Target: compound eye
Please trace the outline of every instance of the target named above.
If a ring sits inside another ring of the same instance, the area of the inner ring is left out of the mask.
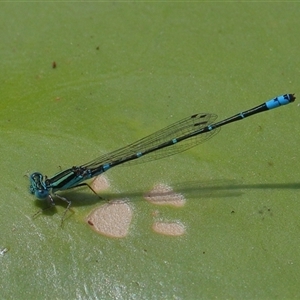
[[[49,195],[49,191],[46,189],[36,189],[34,193],[37,199],[42,200],[48,197]]]

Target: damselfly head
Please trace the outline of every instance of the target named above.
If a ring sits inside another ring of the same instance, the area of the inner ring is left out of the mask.
[[[30,182],[30,187],[29,187],[31,194],[34,194],[37,199],[42,200],[43,200],[49,196],[49,191],[46,186],[43,179],[44,179],[44,177],[41,173],[35,172],[36,173],[32,173],[29,178]]]

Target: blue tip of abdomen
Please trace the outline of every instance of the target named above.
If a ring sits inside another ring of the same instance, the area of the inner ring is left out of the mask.
[[[286,94],[279,96],[270,100],[265,103],[268,109],[273,109],[283,105],[285,105],[295,101],[296,97],[295,98],[294,94]]]

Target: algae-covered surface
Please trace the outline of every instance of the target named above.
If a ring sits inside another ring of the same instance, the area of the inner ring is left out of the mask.
[[[190,115],[201,112],[215,113],[222,119],[260,104],[273,97],[286,93],[294,93],[300,98],[299,71],[300,25],[298,3],[235,3],[101,2],[0,3],[1,60],[0,85],[0,122],[1,160],[0,277],[1,299],[270,299],[299,298],[300,255],[299,184],[300,173],[299,152],[299,101],[273,111],[262,113],[224,127],[219,134],[203,144],[172,157],[135,166],[115,167],[105,173],[106,189],[99,191],[100,199],[89,189],[84,187],[61,193],[73,203],[61,228],[60,223],[66,204],[56,199],[56,206],[33,218],[35,212],[46,206],[28,192],[28,175],[35,171],[51,176],[64,169],[84,163],[134,141]],[[87,217],[108,203],[122,203],[124,209],[108,210],[113,216],[113,223],[124,220],[117,215],[129,212],[130,218],[125,220],[126,231],[117,237],[98,233]],[[157,205],[157,196],[168,202],[168,194],[152,195],[158,186],[182,200],[182,205]]]

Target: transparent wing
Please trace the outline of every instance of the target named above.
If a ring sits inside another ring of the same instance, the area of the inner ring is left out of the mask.
[[[205,113],[201,113],[183,119],[164,128],[138,141],[119,149],[99,157],[86,164],[82,167],[91,168],[96,168],[104,164],[111,163],[118,161],[125,165],[137,164],[159,159],[179,153],[206,141],[219,132],[220,128],[212,129],[214,130],[204,131],[204,129],[215,121],[218,115]],[[134,159],[131,158],[139,153],[141,156]],[[175,138],[179,142],[172,143]]]

